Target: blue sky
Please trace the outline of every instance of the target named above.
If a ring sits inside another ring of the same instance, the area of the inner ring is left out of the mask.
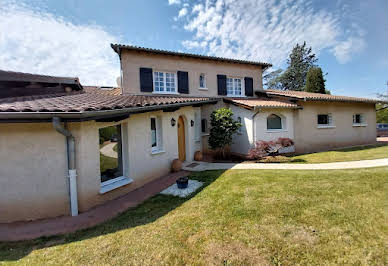
[[[296,43],[306,41],[319,57],[319,64],[327,75],[326,87],[334,94],[375,97],[377,93],[386,93],[388,77],[388,2],[384,0],[342,0],[334,1],[282,0],[199,0],[195,1],[181,0],[142,0],[122,1],[82,0],[32,0],[28,1],[0,0],[0,69],[56,75],[79,76],[83,84],[100,85],[115,85],[115,80],[119,73],[118,57],[108,45],[113,42],[163,49],[269,62],[274,65],[274,69],[286,67],[285,62],[290,51]]]

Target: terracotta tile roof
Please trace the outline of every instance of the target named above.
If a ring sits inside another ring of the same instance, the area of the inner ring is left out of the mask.
[[[191,58],[206,59],[206,60],[219,61],[231,63],[246,64],[251,65],[262,66],[263,68],[267,68],[272,66],[272,64],[261,62],[252,61],[227,58],[212,56],[203,55],[187,53],[178,52],[156,49],[148,48],[129,45],[115,44],[111,44],[112,49],[117,53],[120,54],[120,50],[130,50],[135,51],[146,52],[156,54],[168,55],[172,55]]]
[[[362,98],[346,96],[342,96],[323,94],[306,92],[302,91],[280,90],[264,90],[258,92],[259,95],[263,93],[270,96],[281,96],[310,101],[328,101],[351,102],[355,102],[374,103],[381,102],[378,99]]]
[[[61,93],[42,95],[15,97],[4,98],[0,99],[0,113],[3,112],[82,112],[93,111],[114,110],[137,107],[157,106],[173,104],[196,103],[206,102],[212,100],[218,100],[214,98],[200,97],[168,96],[123,95],[112,95],[108,93],[101,92],[97,93],[90,92],[91,88],[85,91],[68,93]]]
[[[284,100],[278,100],[261,97],[257,98],[224,98],[224,101],[227,102],[249,109],[260,108],[298,108],[298,105],[294,103]]]

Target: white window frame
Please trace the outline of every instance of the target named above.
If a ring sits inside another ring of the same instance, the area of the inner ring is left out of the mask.
[[[178,82],[177,77],[177,73],[173,71],[154,70],[153,73],[153,93],[160,94],[179,94],[177,88],[177,84]],[[175,75],[174,76],[174,86],[175,84],[174,92],[170,91],[166,91],[166,73]],[[163,91],[156,91],[156,79],[155,77],[156,73],[163,73]]]
[[[272,113],[268,115],[267,114],[266,121],[266,131],[270,133],[277,132],[287,132],[287,119],[284,115],[277,113]],[[279,117],[280,117],[281,121],[281,128],[279,129],[268,129],[267,121],[269,116],[272,116],[270,115],[275,115]]]
[[[365,115],[362,113],[356,113],[354,114],[353,115],[353,127],[363,127],[367,126],[366,119],[365,120]],[[357,114],[358,115],[360,116],[360,123],[355,122]]]
[[[317,128],[335,128],[334,121],[333,117],[331,113],[320,113],[318,114],[317,115]],[[328,124],[318,124],[318,116],[320,115],[327,115],[328,117]]]
[[[227,82],[226,86],[227,94],[228,97],[246,97],[245,94],[245,88],[244,79],[240,77],[227,76]],[[240,80],[241,84],[241,95],[237,94],[236,93],[236,88],[235,83],[236,85],[236,80]],[[228,79],[232,79],[232,90],[233,94],[229,93],[228,86]]]
[[[202,73],[200,73],[199,78],[199,90],[208,90],[206,83],[206,74]],[[203,85],[205,86],[201,87],[201,76],[203,76],[203,83],[204,83]]]
[[[161,117],[157,116],[150,116],[150,121],[149,119],[150,125],[150,130],[151,136],[150,134],[151,153],[154,154],[158,154],[164,152],[163,147],[163,140],[162,135],[163,137],[162,126],[162,121]],[[152,140],[151,119],[155,119],[156,140],[156,146],[152,147]]]
[[[127,158],[127,140],[128,135],[127,128],[127,124],[125,123],[120,123],[118,124],[112,125],[110,126],[115,126],[120,125],[121,131],[121,151],[122,167],[123,175],[103,182],[100,182],[100,189],[99,193],[102,194],[106,193],[120,187],[124,186],[133,182],[133,179],[127,176],[128,174],[128,165],[126,164]],[[101,177],[100,175],[100,179],[101,181]]]

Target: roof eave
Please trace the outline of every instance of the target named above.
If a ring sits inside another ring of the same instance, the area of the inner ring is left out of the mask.
[[[169,104],[155,105],[146,106],[140,107],[133,107],[120,109],[108,110],[89,111],[73,112],[0,112],[0,123],[15,123],[20,122],[24,123],[29,122],[49,122],[54,117],[60,117],[63,121],[68,122],[77,122],[88,121],[92,120],[101,119],[105,117],[111,117],[134,114],[167,109],[177,107],[182,107],[195,105],[202,104],[212,104],[217,103],[220,99],[208,99],[210,100],[190,102]]]

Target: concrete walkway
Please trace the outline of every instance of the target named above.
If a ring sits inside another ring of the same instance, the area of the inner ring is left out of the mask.
[[[67,216],[22,222],[4,223],[0,223],[0,241],[16,241],[34,239],[39,237],[57,235],[74,232],[78,230],[89,228],[105,222],[132,207],[134,207],[141,203],[145,200],[157,194],[174,183],[180,177],[186,176],[190,173],[185,171],[181,171],[176,173],[172,173],[154,180],[135,190],[121,197],[105,203],[85,212],[81,213],[76,217]]]
[[[384,159],[364,160],[359,161],[339,162],[328,163],[310,164],[304,164],[276,163],[217,163],[199,162],[195,162],[196,165],[192,164],[184,165],[183,169],[186,170],[200,172],[198,171],[215,170],[238,169],[270,169],[277,170],[275,169],[292,170],[323,170],[344,169],[367,168],[375,167],[388,166],[388,158],[382,158]]]
[[[111,142],[113,143],[110,143],[104,146],[100,149],[100,151],[103,155],[114,158],[118,158],[118,156],[117,152],[113,150],[114,146],[118,143],[115,142]]]

